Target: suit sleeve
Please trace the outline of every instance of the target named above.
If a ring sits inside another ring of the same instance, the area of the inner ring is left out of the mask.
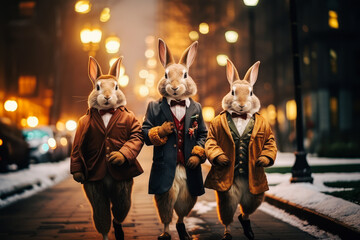
[[[130,131],[130,136],[126,143],[122,146],[120,150],[119,150],[121,154],[123,154],[129,163],[132,164],[134,163],[143,146],[143,138],[142,131],[140,123],[133,114],[134,113],[130,113],[129,121],[128,125],[131,130]]]
[[[260,156],[265,156],[270,160],[270,164],[267,166],[272,166],[274,163],[276,157],[277,151],[277,147],[274,135],[268,122],[266,120],[265,124],[266,130],[266,139],[262,150]]]
[[[76,131],[75,136],[73,143],[71,155],[70,168],[70,173],[72,174],[76,172],[84,172],[84,169],[83,162],[80,156],[80,147],[81,149],[80,143],[81,137],[83,133],[83,125],[81,120],[80,118],[78,125],[78,127]]]
[[[216,137],[216,128],[214,125],[214,119],[210,124],[209,130],[208,132],[207,139],[205,145],[205,152],[208,159],[213,165],[214,163],[214,159],[215,159],[220,155],[225,154],[221,147],[218,145]]]
[[[204,163],[206,160],[206,156],[204,147],[207,135],[207,129],[203,119],[202,113],[202,109],[200,104],[198,105],[199,113],[198,125],[197,134],[196,145],[194,146],[192,150],[191,155],[195,155],[199,157],[202,163]]]

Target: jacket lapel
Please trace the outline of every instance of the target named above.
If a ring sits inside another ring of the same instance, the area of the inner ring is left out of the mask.
[[[120,106],[119,108],[117,108],[115,112],[110,119],[106,129],[106,132],[108,132],[113,128],[115,121],[116,123],[118,119],[121,115],[122,110]]]
[[[220,116],[220,121],[223,128],[225,132],[229,139],[233,142],[233,140],[229,126],[228,122],[227,121],[226,113],[227,112],[223,111]]]
[[[231,114],[226,113],[227,121],[229,128],[235,133],[238,138],[240,138],[240,135],[235,125],[235,124],[232,119],[230,115]]]
[[[185,132],[187,133],[189,128],[190,128],[191,121],[192,121],[191,117],[197,114],[196,108],[194,103],[192,99],[190,99],[190,103],[189,108],[186,109],[185,118]]]
[[[164,97],[162,100],[161,104],[160,102],[160,107],[164,114],[167,120],[173,122],[173,118],[171,112],[170,107],[167,102],[166,98]]]
[[[91,108],[91,118],[93,119],[95,123],[99,128],[104,135],[105,133],[105,126],[102,118],[97,109],[93,108],[92,110]]]

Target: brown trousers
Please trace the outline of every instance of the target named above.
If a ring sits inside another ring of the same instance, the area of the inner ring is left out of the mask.
[[[122,223],[126,217],[130,209],[131,203],[131,195],[133,183],[133,179],[128,180],[124,181],[117,181],[107,174],[102,180],[84,183],[83,187],[87,197],[92,207],[93,219],[96,228],[98,232],[102,234],[106,234],[109,232],[111,225],[111,213],[112,212],[114,218],[117,222]],[[111,206],[111,211],[110,213],[110,204]]]

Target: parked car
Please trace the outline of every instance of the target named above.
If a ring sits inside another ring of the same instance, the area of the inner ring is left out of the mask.
[[[29,147],[22,134],[21,130],[13,124],[12,124],[10,120],[6,118],[0,118],[0,172],[7,172],[10,164],[17,164],[17,169],[21,169],[29,167]]]
[[[30,147],[30,161],[35,163],[48,162],[52,162],[62,160],[70,155],[69,148],[70,140],[63,134],[57,131],[55,127],[51,126],[42,126],[40,127],[23,129],[23,134]]]

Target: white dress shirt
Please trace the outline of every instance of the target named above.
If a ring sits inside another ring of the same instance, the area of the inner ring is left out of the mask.
[[[171,107],[170,103],[172,99],[173,100],[177,101],[176,99],[172,98],[168,97],[170,98],[167,98],[167,101],[169,105],[171,110],[174,115],[179,121],[184,117],[186,112],[186,108],[188,108],[190,104],[190,102],[189,98],[183,99],[184,101],[185,99],[185,106],[176,105],[172,107]]]
[[[105,114],[101,116],[105,126],[106,129],[107,127],[107,126],[110,120],[113,115],[114,114],[109,113],[105,113]]]
[[[252,114],[248,113],[247,112],[247,117],[248,118],[244,119],[240,117],[232,118],[233,121],[236,127],[238,132],[240,135],[241,136],[243,134],[246,127],[248,123],[252,116]],[[230,115],[234,112],[231,110],[227,110],[230,114]]]

